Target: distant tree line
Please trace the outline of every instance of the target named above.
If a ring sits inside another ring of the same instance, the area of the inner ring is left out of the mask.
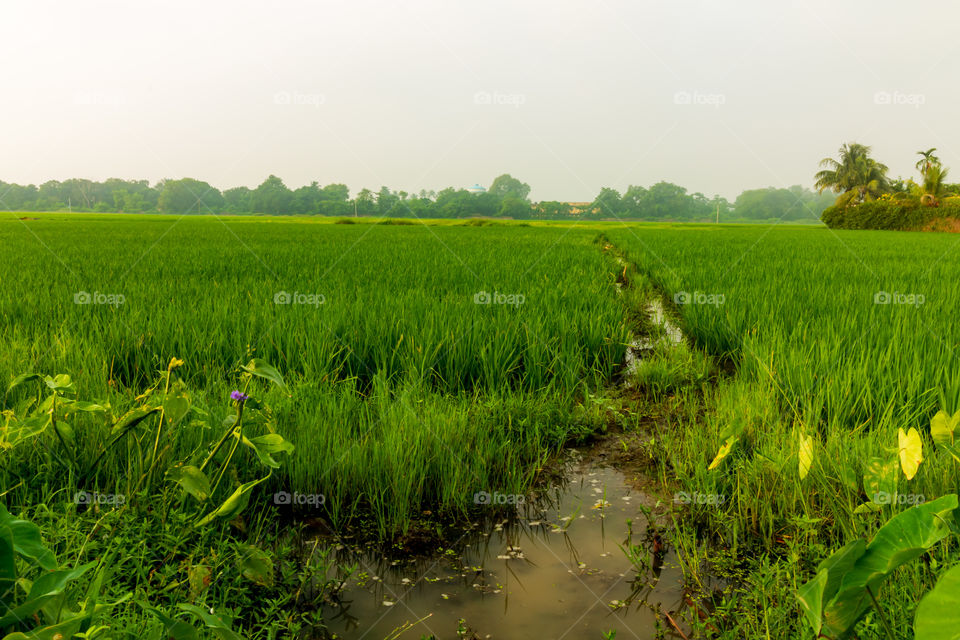
[[[237,187],[221,191],[206,182],[191,178],[163,180],[151,186],[146,180],[110,179],[100,182],[82,179],[52,180],[37,186],[0,183],[0,210],[194,214],[228,214],[358,216],[428,218],[497,217],[515,219],[628,219],[686,221],[739,220],[817,220],[821,211],[833,200],[828,196],[821,196],[799,186],[783,189],[770,188],[745,191],[732,203],[717,195],[711,198],[664,181],[648,187],[630,186],[622,195],[615,189],[604,187],[591,203],[573,203],[554,201],[530,202],[530,186],[506,173],[496,178],[487,190],[449,189],[411,193],[381,187],[378,192],[363,188],[351,199],[348,186],[336,183],[322,186],[317,182],[291,190],[279,177],[272,175],[255,188]]]

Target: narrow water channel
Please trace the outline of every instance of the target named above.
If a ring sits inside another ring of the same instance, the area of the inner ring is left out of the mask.
[[[358,573],[344,588],[342,605],[324,612],[331,630],[346,640],[414,639],[427,638],[577,639],[603,638],[605,632],[615,631],[617,640],[680,636],[665,619],[683,606],[682,577],[675,555],[647,525],[644,509],[656,505],[656,498],[631,489],[621,472],[572,459],[566,466],[566,480],[550,486],[540,499],[516,507],[515,512],[466,532],[453,551],[404,561],[390,561],[370,552],[342,559],[359,563]],[[635,566],[622,549],[631,547],[641,560]],[[461,619],[474,635],[457,636]]]

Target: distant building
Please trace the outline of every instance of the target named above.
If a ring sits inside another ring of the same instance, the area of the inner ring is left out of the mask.
[[[478,184],[474,184],[473,186],[467,188],[468,191],[475,194],[480,194],[486,192],[486,188]]]

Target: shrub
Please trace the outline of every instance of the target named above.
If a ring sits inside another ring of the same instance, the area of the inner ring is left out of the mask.
[[[918,230],[931,226],[935,220],[946,218],[960,218],[960,203],[944,201],[939,207],[927,207],[915,202],[891,200],[876,200],[849,207],[830,206],[821,215],[821,220],[831,228],[848,229]]]

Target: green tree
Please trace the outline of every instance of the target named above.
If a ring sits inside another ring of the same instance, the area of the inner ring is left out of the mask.
[[[922,157],[917,162],[915,166],[922,175],[926,173],[928,169],[935,165],[940,165],[940,160],[934,153],[937,148],[931,148],[925,151],[919,151],[916,153]]]
[[[524,199],[518,197],[508,196],[503,199],[498,212],[501,217],[516,219],[525,219],[530,218],[531,210],[530,203]]]
[[[505,198],[509,197],[518,198],[522,200],[527,200],[530,190],[530,186],[513,177],[508,174],[503,174],[494,179],[488,191],[490,193],[500,198]]]
[[[225,190],[223,194],[227,210],[233,213],[252,213],[251,202],[251,190],[245,186],[241,186]]]
[[[870,157],[871,147],[857,143],[845,143],[839,150],[839,160],[829,157],[821,160],[820,165],[823,169],[815,174],[815,186],[820,192],[829,189],[840,193],[835,204],[839,206],[853,205],[872,200],[889,190],[887,174],[887,166]]]
[[[251,208],[254,213],[263,213],[274,215],[290,213],[294,198],[293,193],[283,182],[280,178],[275,175],[271,175],[253,191],[250,198]]]
[[[192,214],[215,213],[223,207],[224,201],[221,192],[206,182],[188,178],[177,180],[165,180],[162,185],[158,203],[158,208],[165,213]]]

